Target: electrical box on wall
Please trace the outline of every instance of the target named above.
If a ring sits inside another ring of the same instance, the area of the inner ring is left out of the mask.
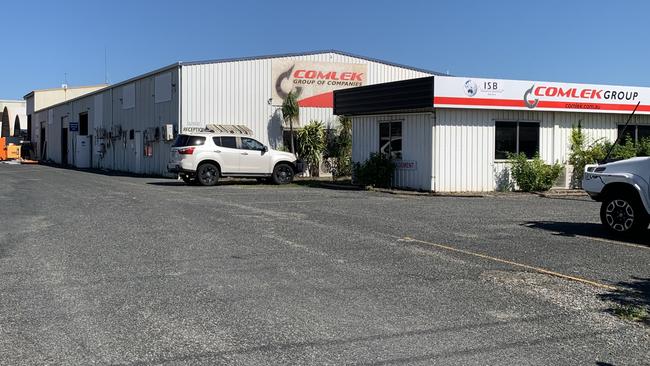
[[[106,138],[107,134],[107,133],[106,129],[102,128],[97,128],[96,131],[96,138],[101,139],[102,139]]]
[[[171,124],[166,124],[163,126],[162,133],[163,140],[168,141],[173,140],[174,138],[174,132],[173,125]]]
[[[155,129],[154,127],[150,127],[145,130],[145,142],[151,142],[155,141]]]

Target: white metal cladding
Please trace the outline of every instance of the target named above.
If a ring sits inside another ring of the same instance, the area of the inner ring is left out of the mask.
[[[588,113],[548,112],[453,109],[436,109],[436,123],[434,145],[434,186],[436,191],[491,191],[501,188],[508,178],[507,164],[494,158],[495,131],[494,121],[528,121],[540,123],[540,156],[548,163],[568,164],[570,152],[570,135],[573,126],[580,124],[589,141],[593,142],[601,140],[614,141],[617,135],[617,125],[624,124],[627,116],[623,115]],[[650,124],[650,116],[634,116],[630,124]]]
[[[540,155],[544,160],[552,161],[552,149],[549,138],[552,134],[553,126],[553,112],[508,111],[500,110],[436,109],[436,125],[434,147],[434,186],[436,191],[490,191],[495,190],[497,181],[502,173],[502,165],[495,162],[494,150],[495,146],[495,121],[527,121],[540,123]]]
[[[181,117],[182,127],[203,126],[208,123],[223,124],[237,124],[249,126],[260,140],[274,148],[282,143],[282,125],[281,114],[278,107],[269,104],[272,94],[272,67],[273,57],[260,59],[189,65],[183,65],[181,69],[182,76]],[[427,73],[350,56],[343,55],[333,52],[326,52],[318,54],[274,58],[283,59],[368,64],[367,83],[373,84],[429,76]],[[334,126],[336,118],[331,108],[309,108],[305,107],[300,109],[300,125],[316,120]]]
[[[92,167],[143,174],[162,175],[166,174],[166,167],[172,142],[161,140],[150,142],[153,152],[151,157],[144,156],[144,151],[136,150],[136,141],[129,139],[130,131],[134,131],[134,136],[144,136],[146,130],[171,124],[178,130],[179,109],[178,87],[178,69],[171,69],[172,97],[169,101],[155,103],[155,77],[170,72],[170,69],[135,80],[128,85],[133,84],[135,107],[127,109],[122,108],[123,94],[124,87],[119,86],[106,88],[100,92],[77,98],[67,103],[53,106],[35,113],[36,126],[40,126],[40,122],[46,121],[47,151],[47,158],[57,163],[62,163],[61,148],[61,128],[68,128],[70,122],[79,122],[79,114],[88,112],[89,135],[93,136]],[[96,135],[98,127],[110,132],[114,126],[120,126],[123,132],[120,138],[99,140]],[[68,132],[69,163],[73,165],[75,132]],[[102,157],[94,153],[95,145],[102,142],[106,144],[106,151]],[[135,160],[139,158],[139,165]],[[101,116],[95,115],[101,112]]]
[[[374,152],[379,151],[379,122],[402,122],[402,160],[416,162],[416,168],[408,170],[396,169],[393,185],[397,187],[405,187],[430,191],[432,187],[431,163],[433,132],[433,114],[428,113],[420,114],[399,114],[375,116],[353,116],[352,135],[353,139],[352,148],[352,161],[357,162],[363,162]]]

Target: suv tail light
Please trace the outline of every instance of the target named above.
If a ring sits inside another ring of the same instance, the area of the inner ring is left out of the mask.
[[[194,153],[195,147],[186,147],[178,150],[178,153],[182,155],[190,155]]]

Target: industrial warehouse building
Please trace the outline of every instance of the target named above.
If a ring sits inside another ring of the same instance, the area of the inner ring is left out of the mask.
[[[178,133],[201,130],[208,124],[247,126],[261,142],[275,148],[282,147],[285,129],[281,116],[280,107],[286,94],[293,89],[299,92],[300,115],[298,127],[315,119],[331,126],[337,120],[333,113],[333,90],[431,76],[434,72],[332,50],[326,51],[197,62],[180,62],[122,82],[95,90],[50,106],[30,110],[30,119],[33,123],[30,134],[37,156],[41,159],[83,168],[90,167],[144,174],[165,175],[172,141]]]
[[[454,192],[471,191],[491,191],[505,188],[510,181],[506,158],[508,153],[524,153],[531,158],[536,152],[548,163],[566,163],[569,158],[571,129],[579,124],[592,142],[601,139],[615,141],[629,115],[639,102],[641,102],[625,134],[635,140],[650,136],[650,88],[491,79],[435,76],[342,90],[334,92],[334,114],[352,117],[353,139],[353,161],[362,163],[374,152],[390,153],[397,161],[397,169],[393,182],[394,186],[430,191]],[[565,178],[559,185],[567,187],[572,167],[567,166]]]

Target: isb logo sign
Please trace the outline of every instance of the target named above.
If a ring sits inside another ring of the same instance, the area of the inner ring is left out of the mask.
[[[470,79],[471,80],[467,80],[464,84],[464,91],[467,96],[472,97],[476,95],[478,91],[478,87],[476,83],[472,80]]]

